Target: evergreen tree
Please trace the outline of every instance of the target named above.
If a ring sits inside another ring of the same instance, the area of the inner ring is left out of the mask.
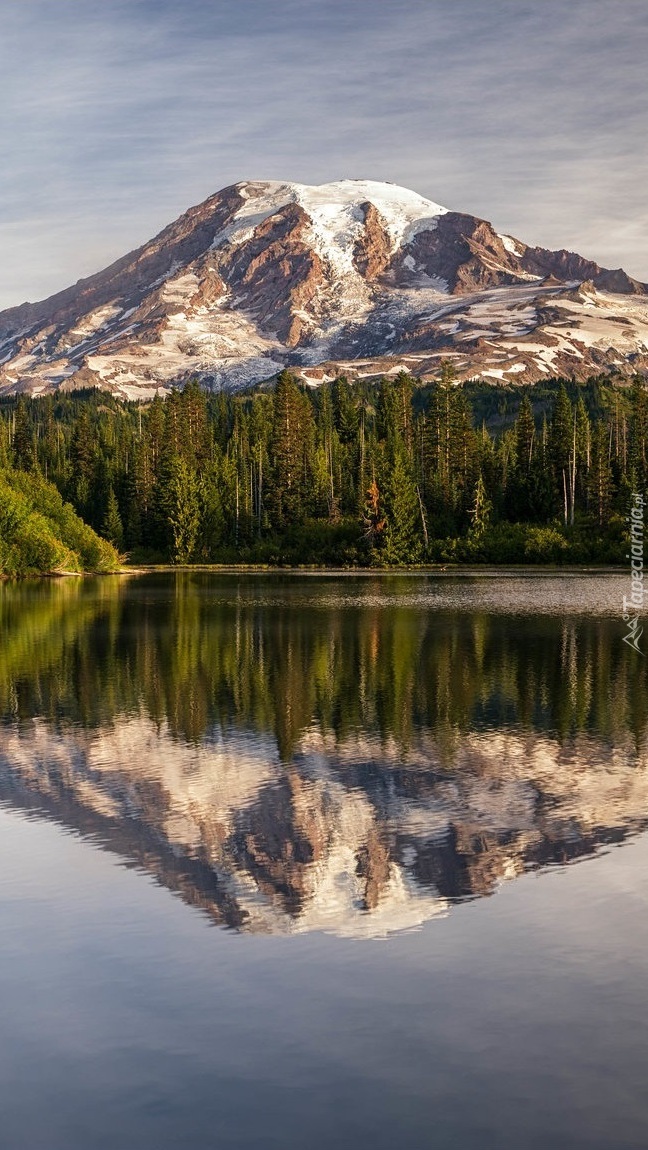
[[[34,436],[25,401],[21,396],[14,412],[13,451],[13,461],[16,468],[27,471],[31,471],[35,465]]]
[[[270,467],[270,444],[272,432],[273,406],[272,398],[264,394],[257,394],[252,401],[250,415],[250,447],[254,501],[253,505],[256,531],[256,535],[260,537],[263,527],[267,524],[266,497]]]
[[[554,407],[548,441],[549,457],[554,474],[556,509],[561,508],[565,524],[569,523],[573,488],[572,469],[574,465],[574,422],[572,405],[564,385],[560,386]]]
[[[280,527],[303,522],[309,507],[310,485],[310,454],[314,438],[314,423],[312,407],[289,371],[282,371],[279,376],[274,394],[274,411],[272,441],[273,465],[273,516],[275,524]]]
[[[596,427],[593,437],[592,446],[592,455],[588,483],[588,489],[590,509],[599,526],[603,526],[607,521],[610,511],[612,496],[612,474],[609,459],[609,433],[605,423],[599,423]]]
[[[181,443],[183,456],[193,466],[199,468],[205,465],[211,454],[211,438],[207,414],[207,405],[205,393],[196,380],[191,380],[186,385],[180,396]]]
[[[93,516],[92,497],[95,467],[97,459],[96,438],[88,409],[82,408],[73,425],[70,448],[70,472],[68,492],[70,500],[81,516],[89,522]]]
[[[331,394],[335,426],[342,444],[348,444],[356,441],[359,425],[359,414],[354,392],[346,377],[342,376],[334,381]]]
[[[633,384],[631,397],[630,444],[630,460],[634,476],[634,480],[639,491],[644,492],[648,491],[648,389],[645,382],[638,377]]]
[[[534,519],[532,511],[533,487],[533,470],[536,433],[532,407],[529,399],[525,396],[521,402],[514,428],[513,447],[514,460],[506,490],[506,500],[507,512],[513,520]]]
[[[419,562],[422,558],[422,512],[410,463],[404,445],[399,442],[396,446],[386,474],[385,487],[385,501],[386,523],[382,556],[385,563],[395,565]]]
[[[118,503],[112,485],[111,485],[108,492],[106,512],[104,518],[101,532],[102,536],[110,542],[119,550],[123,547],[124,541],[124,531]]]
[[[226,520],[222,487],[222,466],[215,460],[202,472],[199,488],[200,522],[197,545],[201,559],[206,562],[217,560],[219,548],[223,542],[226,534]]]
[[[517,420],[515,426],[515,435],[516,439],[515,446],[516,470],[518,476],[522,479],[528,479],[532,467],[535,436],[535,424],[532,407],[529,398],[525,396],[521,402]]]
[[[181,455],[174,455],[170,464],[166,497],[166,505],[171,557],[174,563],[187,563],[195,551],[200,523],[200,489],[197,475]]]
[[[480,472],[477,482],[474,495],[474,501],[470,511],[470,518],[471,524],[469,533],[471,537],[478,541],[483,536],[489,524],[492,510],[492,505],[487,495],[485,485],[482,476]]]
[[[587,480],[591,459],[591,427],[589,418],[582,395],[578,399],[574,414],[575,425],[573,479],[572,486],[572,523],[574,510],[576,503],[582,509],[586,507],[587,497]]]
[[[421,457],[422,483],[429,507],[434,516],[450,514],[450,521],[465,519],[479,471],[480,444],[473,428],[470,408],[465,393],[454,385],[453,367],[446,364],[443,368],[440,385],[433,391],[422,434]]]

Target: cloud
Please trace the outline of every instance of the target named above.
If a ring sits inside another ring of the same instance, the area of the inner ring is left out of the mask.
[[[447,206],[484,216],[528,242],[568,247],[648,279],[645,192],[648,163],[644,142],[648,108],[644,75],[648,44],[648,11],[643,0],[611,5],[605,0],[410,0],[378,5],[371,0],[138,0],[24,0],[20,5],[0,0],[0,120],[4,150],[0,232],[3,254],[0,285],[1,306],[45,295],[97,269],[146,239],[189,206],[230,182],[255,176],[321,182],[347,175],[387,179],[410,186]]]

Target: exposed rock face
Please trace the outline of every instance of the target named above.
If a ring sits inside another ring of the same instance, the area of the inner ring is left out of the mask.
[[[405,248],[400,259],[401,268],[413,265],[432,279],[444,280],[450,295],[464,295],[496,287],[518,283],[526,278],[520,259],[505,248],[501,238],[495,233],[490,224],[468,215],[451,212],[440,218],[435,229],[420,231]]]
[[[538,247],[525,249],[521,265],[534,275],[552,277],[557,282],[566,280],[587,281],[609,293],[633,294],[646,295],[646,285],[630,277],[622,269],[612,270],[603,269],[596,263],[564,249],[556,252],[551,252]]]
[[[354,249],[354,260],[355,266],[361,275],[369,282],[377,280],[389,268],[392,257],[392,246],[385,222],[376,207],[370,201],[360,204],[360,210],[363,216],[364,227],[356,241]]]
[[[584,378],[593,372],[614,371],[627,375],[648,369],[648,288],[620,270],[610,272],[574,253],[529,247],[471,215],[451,212],[406,189],[370,181],[347,180],[319,187],[273,182],[245,182],[227,188],[187,212],[148,243],[97,274],[38,304],[26,304],[0,313],[0,394],[99,385],[126,397],[147,397],[197,375],[208,385],[235,388],[266,379],[288,364],[314,385],[342,370],[353,376],[396,372],[404,367],[423,377],[436,374],[442,357],[454,361],[459,378],[474,376],[527,383],[557,373]]]
[[[282,208],[258,225],[249,239],[225,251],[221,265],[230,290],[235,291],[240,304],[253,313],[261,329],[273,333],[289,348],[297,346],[307,326],[302,317],[310,311],[323,278],[321,259],[305,239],[310,219],[300,205],[291,203]]]

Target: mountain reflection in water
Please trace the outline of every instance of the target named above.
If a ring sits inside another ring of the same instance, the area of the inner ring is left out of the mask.
[[[624,580],[589,580],[588,615],[573,613],[574,590],[565,579],[474,583],[402,577],[345,578],[179,574],[128,579],[44,582],[0,587],[0,801],[46,814],[100,842],[223,924],[243,931],[292,932],[320,929],[356,936],[381,935],[420,924],[459,900],[491,894],[503,880],[533,868],[577,860],[643,829],[648,821],[646,661],[625,647],[611,604],[622,599]]]

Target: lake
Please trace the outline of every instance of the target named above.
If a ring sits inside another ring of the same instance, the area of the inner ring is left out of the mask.
[[[626,576],[223,574],[181,571],[137,576],[0,583],[0,1145],[3,1150],[160,1150],[188,1146],[243,1150],[391,1150],[395,1147],[448,1150],[643,1150],[648,1143],[648,660],[623,643]]]

